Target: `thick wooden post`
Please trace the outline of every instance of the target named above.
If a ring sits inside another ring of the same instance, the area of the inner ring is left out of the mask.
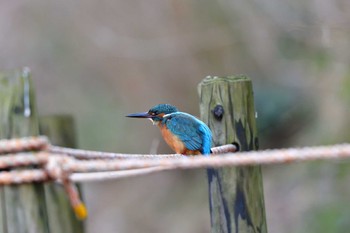
[[[0,74],[0,130],[0,138],[10,138],[30,136],[37,136],[39,131],[34,95],[30,79],[30,74],[28,69],[23,69],[23,71],[4,74]],[[12,233],[50,233],[49,228],[45,202],[44,188],[42,184],[24,184],[20,185],[1,186],[1,215],[0,226],[1,232]]]
[[[207,171],[208,177],[210,210],[211,218],[212,233],[267,233],[261,170],[260,166],[252,167],[230,167],[215,169],[210,167]],[[200,106],[200,110],[202,119],[211,129],[213,133],[213,140],[214,146],[217,146],[229,143],[237,143],[241,151],[256,150],[258,146],[258,140],[255,119],[254,101],[251,80],[245,76],[231,77],[207,77],[199,84]]]
[[[80,233],[84,232],[83,222],[78,220],[75,215],[62,185],[56,183],[54,184],[45,184],[44,186],[46,198],[46,203],[48,214],[48,220],[50,228],[50,233]],[[75,127],[73,117],[66,115],[55,115],[51,116],[39,117],[40,134],[48,136],[52,144],[59,146],[63,146],[72,148],[76,148]]]
[[[82,232],[81,224],[77,223],[74,216],[67,214],[70,210],[70,205],[66,197],[59,189],[57,184],[50,183],[44,184],[38,183],[28,184],[0,186],[0,232],[9,233],[35,233]],[[20,72],[16,72],[0,74],[0,138],[12,138],[30,136],[35,136],[39,134],[39,126],[33,90],[28,69],[24,69]],[[71,137],[71,132],[66,131],[60,136],[66,139]],[[46,125],[44,120],[42,125]],[[67,145],[72,146],[68,142]]]

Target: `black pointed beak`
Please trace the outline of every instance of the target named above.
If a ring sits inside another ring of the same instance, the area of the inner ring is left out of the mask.
[[[137,118],[150,118],[154,117],[147,112],[141,112],[139,113],[135,113],[127,115],[126,117]]]

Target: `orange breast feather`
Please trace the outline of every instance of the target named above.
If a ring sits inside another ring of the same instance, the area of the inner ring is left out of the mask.
[[[175,152],[175,153],[182,154],[186,149],[184,144],[180,141],[178,137],[174,135],[169,131],[165,125],[161,126],[160,125],[160,129],[163,137],[166,142]]]
[[[195,151],[189,150],[185,147],[184,143],[175,135],[174,135],[169,131],[165,125],[159,125],[162,135],[167,144],[178,154],[189,155],[196,155],[201,153],[199,151]]]

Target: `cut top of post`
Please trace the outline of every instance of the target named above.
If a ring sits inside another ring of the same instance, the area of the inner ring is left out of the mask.
[[[228,76],[208,76],[204,78],[200,84],[209,84],[213,82],[222,81],[236,82],[241,81],[251,81],[251,79],[245,75],[241,74],[242,75],[232,76],[234,75]]]

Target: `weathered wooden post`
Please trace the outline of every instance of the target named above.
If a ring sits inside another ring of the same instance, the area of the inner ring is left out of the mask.
[[[210,168],[207,170],[208,176],[209,196],[212,233],[267,233],[261,170],[260,166],[242,167]],[[213,133],[213,141],[215,146],[231,143],[236,143],[241,151],[256,150],[258,146],[258,140],[255,119],[255,113],[252,86],[251,80],[244,76],[232,76],[228,77],[207,77],[199,84],[200,106],[201,118],[211,129]]]
[[[46,203],[48,214],[48,221],[50,228],[50,233],[80,233],[84,232],[83,222],[78,220],[75,216],[74,212],[67,197],[67,195],[61,184],[53,183],[55,184],[45,184],[44,187],[46,198]],[[73,116],[65,115],[53,115],[51,116],[39,117],[40,134],[48,136],[52,144],[59,146],[63,146],[72,148],[76,148],[75,127]]]
[[[31,85],[29,70],[25,69],[21,72],[15,72],[0,75],[0,120],[1,127],[0,138],[10,138],[30,136],[34,136],[38,135],[39,131],[36,108],[33,91]],[[1,186],[1,224],[0,228],[2,232],[13,233],[45,233],[49,232],[48,220],[46,211],[44,189],[42,184],[24,184],[20,185]]]
[[[48,187],[55,184],[48,184],[35,183],[28,184],[0,186],[0,232],[13,233],[40,233],[63,232],[68,232],[62,224],[50,225],[55,215],[65,214],[65,211],[61,212],[61,209],[69,208],[63,206],[55,212],[51,212],[48,208],[48,201],[57,199],[54,197],[49,197],[50,193],[46,191]],[[39,127],[35,102],[34,92],[32,86],[30,78],[30,73],[28,69],[24,69],[20,72],[16,72],[0,74],[0,138],[12,138],[30,136],[35,136],[39,134]]]

